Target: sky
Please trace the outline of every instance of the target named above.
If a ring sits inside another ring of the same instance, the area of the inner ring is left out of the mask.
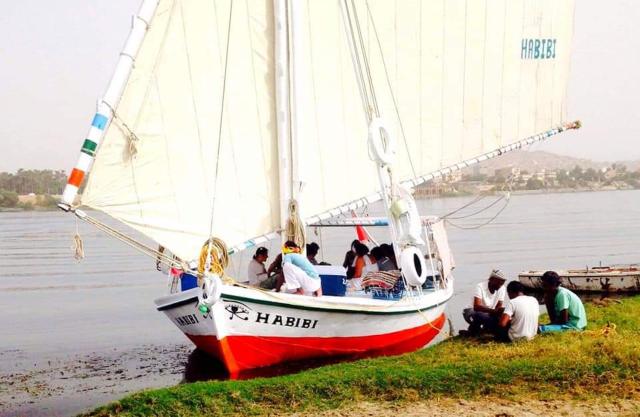
[[[131,25],[131,17],[138,9],[141,0],[59,0],[54,3],[43,0],[5,1],[0,19],[0,171],[14,171],[21,168],[70,170],[74,165],[100,96],[104,92]],[[535,145],[534,149],[601,161],[640,159],[640,107],[637,103],[640,96],[640,33],[640,2],[631,0],[577,0],[573,56],[569,93],[569,120],[579,119],[584,123],[580,132],[563,134],[544,144]]]

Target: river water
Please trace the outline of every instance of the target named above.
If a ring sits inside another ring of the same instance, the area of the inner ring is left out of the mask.
[[[0,213],[0,415],[69,415],[142,388],[172,385],[181,381],[187,364],[194,368],[190,345],[180,331],[155,309],[153,300],[166,292],[166,278],[155,270],[154,262],[125,245],[102,234],[89,225],[76,223],[74,216],[58,212]],[[450,243],[456,259],[455,294],[447,309],[455,329],[462,328],[461,310],[470,303],[474,285],[487,277],[492,268],[502,269],[511,280],[523,269],[549,269],[640,262],[640,191],[605,192],[513,195],[505,209],[493,222],[479,229],[472,228],[489,220],[501,206],[502,201],[476,216],[452,221],[459,227],[448,227]],[[317,241],[322,247],[319,258],[337,264],[355,236],[353,228],[311,230],[308,239]],[[421,214],[443,215],[468,203],[472,197],[419,200]],[[83,239],[86,256],[80,263],[73,259],[72,242],[77,227]],[[234,260],[231,275],[241,276],[251,254],[243,254]],[[496,197],[488,197],[454,216],[463,217],[491,204]],[[370,229],[380,242],[386,241],[386,229]],[[379,215],[381,207],[373,206],[368,214]],[[271,254],[277,250],[274,243]]]

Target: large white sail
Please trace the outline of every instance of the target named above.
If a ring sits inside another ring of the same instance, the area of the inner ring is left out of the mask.
[[[382,0],[325,2],[307,1],[303,39],[306,43],[303,89],[307,98],[297,115],[302,126],[298,141],[304,143],[301,166],[307,169],[304,175],[303,212],[307,218],[378,191],[379,187],[375,168],[367,156],[367,127],[351,55],[347,44],[349,36],[362,37],[381,115],[394,132],[398,142],[398,155],[395,171],[399,181],[420,176],[548,130],[566,122],[566,95],[573,28],[574,0]],[[353,31],[345,21],[345,9],[349,9],[353,21],[357,17],[360,29],[353,24]]]
[[[565,123],[567,85],[573,27],[574,0],[306,0],[280,0],[288,5],[289,18],[296,19],[290,30],[290,112],[293,136],[293,183],[300,206],[305,219],[380,190],[376,169],[367,152],[368,122],[362,96],[373,91],[381,114],[398,140],[398,154],[394,175],[402,181],[429,173]],[[234,1],[221,140],[218,156],[218,135],[230,0],[161,0],[136,60],[136,64],[100,149],[81,203],[100,210],[146,234],[184,259],[193,259],[208,236],[213,212],[212,234],[233,245],[281,229],[278,157],[292,150],[277,148],[274,58],[274,13],[272,0]],[[364,65],[373,90],[361,77]]]
[[[279,228],[278,167],[274,112],[273,13],[271,0],[244,2],[234,1],[226,82],[226,96],[219,158],[218,153],[218,136],[230,1],[194,0],[161,0],[137,58],[136,63],[112,122],[100,148],[81,204],[103,211],[152,238],[185,260],[196,258],[200,247],[209,237],[212,202],[215,198],[213,233],[232,245]]]

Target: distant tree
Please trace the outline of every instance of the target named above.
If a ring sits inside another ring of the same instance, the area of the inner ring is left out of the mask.
[[[589,168],[583,173],[582,178],[587,181],[597,181],[598,179],[598,173],[595,169],[591,168]]]
[[[17,206],[19,201],[18,194],[12,191],[0,189],[0,207],[7,208],[12,208]]]
[[[43,194],[45,195],[39,195],[37,199],[36,205],[40,207],[45,207],[50,208],[55,207],[58,201],[55,198],[48,194]]]
[[[574,180],[578,180],[582,179],[583,170],[582,169],[580,166],[577,165],[571,170],[570,175]]]
[[[532,177],[527,181],[526,186],[525,186],[527,190],[539,190],[544,188],[544,184],[541,180]]]
[[[559,183],[566,183],[570,178],[566,170],[562,169],[560,169],[556,171],[556,177]]]
[[[66,175],[64,171],[58,170],[30,170],[20,169],[14,174],[4,172],[0,174],[0,188],[15,192],[19,194],[27,194],[31,193],[40,194],[61,194],[66,183]]]

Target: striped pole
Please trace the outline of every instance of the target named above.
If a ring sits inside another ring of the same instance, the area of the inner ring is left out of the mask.
[[[74,205],[78,191],[84,179],[91,168],[97,151],[105,132],[113,116],[113,110],[118,104],[135,62],[135,58],[156,10],[159,0],[144,0],[139,10],[138,15],[134,17],[131,30],[116,66],[114,74],[93,118],[87,137],[83,143],[78,161],[70,174],[62,196],[62,200],[58,205],[61,209],[68,211]]]

